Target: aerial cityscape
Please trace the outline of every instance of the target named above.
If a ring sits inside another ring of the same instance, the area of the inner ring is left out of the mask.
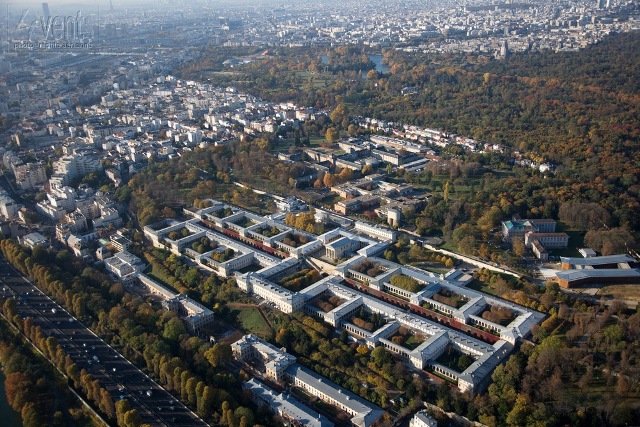
[[[0,414],[3,426],[380,426],[631,426],[640,421],[640,5],[636,0],[508,0],[226,1],[57,1],[0,4]]]

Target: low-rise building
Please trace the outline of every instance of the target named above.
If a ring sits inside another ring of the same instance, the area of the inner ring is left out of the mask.
[[[157,282],[144,274],[141,273],[137,275],[138,282],[150,292],[161,298],[163,307],[170,311],[177,313],[185,323],[189,332],[195,335],[200,335],[202,329],[210,324],[214,321],[214,315],[213,311],[201,304],[185,295],[177,293]]]
[[[37,232],[33,232],[22,236],[21,241],[22,244],[31,248],[32,249],[38,246],[45,247],[49,247],[49,241],[46,237],[41,234]]]
[[[437,427],[438,424],[436,420],[427,414],[429,413],[423,410],[418,412],[414,415],[410,421],[409,427]]]
[[[514,238],[524,239],[526,233],[530,232],[541,233],[555,233],[556,223],[553,219],[514,219],[512,220],[502,222],[502,228],[503,236],[505,241],[510,241]]]
[[[295,357],[265,341],[253,335],[245,335],[244,337],[232,344],[232,352],[237,361],[248,362],[257,361],[266,377],[280,383],[287,383],[300,388],[315,397],[336,407],[350,415],[352,425],[360,427],[368,427],[380,418],[385,411],[342,387],[298,364]]]
[[[300,200],[294,197],[290,197],[282,200],[276,200],[275,203],[278,210],[285,212],[298,212],[307,210],[308,208],[307,204]]]
[[[116,253],[113,257],[104,260],[105,268],[125,284],[132,284],[136,281],[138,274],[142,272],[146,266],[142,260],[129,252],[124,251]]]
[[[596,256],[586,258],[572,257],[561,257],[561,268],[564,270],[578,269],[576,270],[599,269],[628,269],[640,262],[630,255],[626,254],[616,254],[618,255]]]
[[[242,384],[243,389],[249,391],[252,399],[255,404],[261,407],[266,406],[271,412],[276,414],[284,421],[285,425],[312,427],[332,427],[334,424],[325,417],[312,409],[287,393],[281,393],[279,394],[269,387],[255,379],[250,379]]]
[[[597,285],[624,284],[640,284],[640,269],[636,268],[632,269],[583,269],[563,270],[556,273],[558,283],[561,287],[568,288],[572,288],[580,286]]]

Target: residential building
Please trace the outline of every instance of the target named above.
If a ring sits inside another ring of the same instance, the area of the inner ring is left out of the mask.
[[[26,190],[31,189],[46,183],[47,179],[44,165],[41,161],[40,163],[29,163],[16,166],[13,170],[18,188],[22,190]]]
[[[416,413],[412,418],[409,423],[409,427],[437,427],[438,424],[436,420],[429,415],[425,410],[423,410]]]

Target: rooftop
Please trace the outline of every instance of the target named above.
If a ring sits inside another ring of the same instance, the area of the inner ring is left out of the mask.
[[[627,263],[632,262],[636,262],[635,258],[629,255],[625,254],[617,254],[619,255],[599,256],[586,258],[578,257],[561,257],[561,262],[564,263],[573,265],[590,266],[609,264]]]
[[[356,414],[351,420],[354,425],[361,427],[366,427],[374,423],[384,412],[382,409],[349,391],[344,389],[331,381],[299,365],[295,364],[286,369],[287,374],[310,386],[319,392],[330,397],[351,411]]]
[[[595,279],[600,278],[606,279],[607,278],[640,278],[640,269],[581,269],[579,270],[569,270],[561,271],[556,273],[557,278],[568,282],[591,278]]]
[[[270,388],[254,379],[251,379],[243,384],[244,388],[249,390],[262,401],[264,401],[275,413],[284,414],[302,425],[312,427],[330,427],[334,425],[325,417],[316,412],[297,400],[285,394],[278,394]]]

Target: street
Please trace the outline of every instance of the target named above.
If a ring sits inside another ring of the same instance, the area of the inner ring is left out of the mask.
[[[17,311],[22,318],[31,317],[35,326],[40,326],[45,336],[53,336],[77,365],[93,375],[110,394],[114,400],[127,399],[133,409],[137,409],[144,423],[156,426],[206,426],[206,423],[174,397],[95,334],[81,322],[76,319],[16,271],[4,258],[0,256],[0,281],[3,299],[14,298],[17,302]]]

